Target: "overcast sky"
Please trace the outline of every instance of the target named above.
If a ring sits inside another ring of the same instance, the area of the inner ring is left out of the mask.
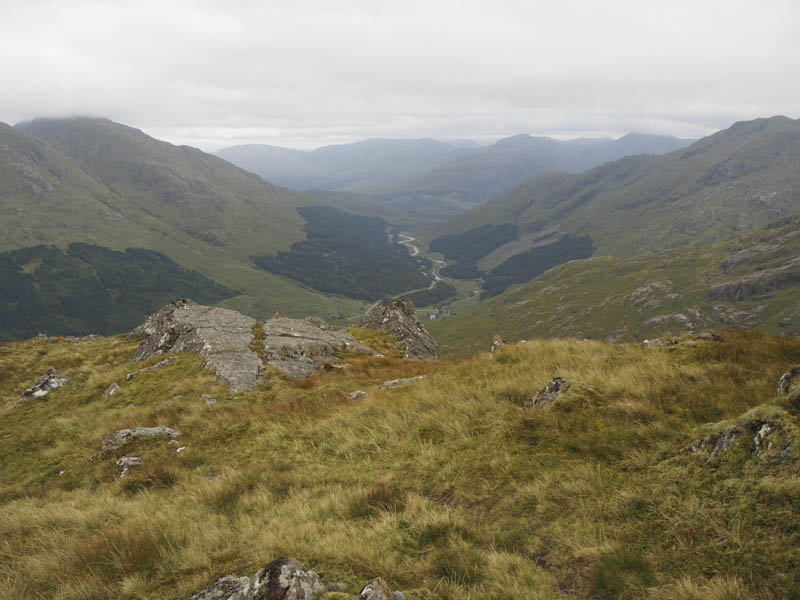
[[[725,127],[735,121],[779,114],[800,118],[800,0],[537,0],[451,1],[444,0],[284,1],[69,1],[3,0],[0,11],[0,120],[11,124],[38,116],[90,115],[107,117],[140,128],[157,137],[210,150],[239,143],[265,143],[305,148],[372,137],[471,138],[486,141],[521,132],[562,137],[617,135],[635,131],[697,137]]]

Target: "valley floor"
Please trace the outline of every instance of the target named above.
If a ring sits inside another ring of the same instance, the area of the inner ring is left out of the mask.
[[[232,394],[201,367],[200,357],[180,353],[169,365],[126,381],[135,344],[121,336],[78,342],[38,339],[4,345],[0,357],[0,588],[5,598],[136,599],[189,598],[223,575],[249,576],[279,555],[295,556],[330,582],[342,581],[349,592],[329,593],[329,599],[355,598],[362,585],[378,575],[412,599],[596,598],[787,598],[800,596],[800,388],[778,397],[777,379],[800,360],[800,340],[751,332],[728,332],[724,342],[692,341],[661,347],[568,340],[520,343],[458,361],[412,361],[395,358],[347,358],[352,367],[293,382],[275,373],[254,392]],[[136,441],[123,453],[141,455],[144,465],[120,479],[116,460],[122,452],[101,454],[102,435],[118,429],[160,425],[179,431],[181,452],[164,440]],[[16,408],[17,397],[49,366],[70,377],[68,384]],[[548,407],[531,409],[531,397],[556,375],[565,378],[570,388]],[[384,391],[376,386],[387,380],[420,375],[426,379]],[[103,391],[116,381],[120,391],[106,398]]]

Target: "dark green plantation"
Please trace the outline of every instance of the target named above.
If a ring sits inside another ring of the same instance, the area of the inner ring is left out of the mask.
[[[0,253],[0,339],[19,339],[31,337],[42,331],[59,335],[111,334],[130,329],[142,321],[147,315],[175,297],[190,297],[204,303],[215,303],[233,296],[236,292],[212,281],[199,273],[181,268],[163,254],[145,249],[129,249],[123,252],[84,243],[73,243],[64,251],[52,246],[38,246]]]
[[[297,209],[306,220],[307,239],[293,244],[290,250],[271,256],[256,256],[253,261],[264,270],[292,279],[320,291],[358,299],[375,300],[409,290],[426,287],[429,280],[420,267],[430,266],[427,260],[409,256],[405,248],[389,242],[386,232],[386,222],[379,218],[358,216],[330,207],[315,206]]]

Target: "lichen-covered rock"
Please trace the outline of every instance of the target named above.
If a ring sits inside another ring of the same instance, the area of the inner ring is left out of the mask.
[[[267,362],[292,377],[307,377],[315,373],[320,366],[338,358],[337,353],[361,353],[376,354],[372,349],[362,344],[346,331],[335,331],[308,320],[302,320],[283,317],[276,317],[265,322],[263,327],[265,335],[264,346]],[[337,366],[331,365],[332,371]]]
[[[131,333],[131,337],[144,337],[134,354],[133,360],[138,361],[169,352],[191,351],[199,354],[204,358],[203,367],[212,370],[219,379],[227,384],[232,391],[249,391],[255,388],[263,371],[263,363],[257,354],[249,348],[254,336],[255,320],[232,310],[203,306],[190,300],[180,299],[173,301],[151,316]]]
[[[53,390],[62,386],[68,381],[67,377],[61,374],[55,369],[49,368],[43,374],[36,378],[33,385],[24,392],[17,401],[17,406],[23,404],[31,399],[38,398],[45,396]]]
[[[525,408],[540,409],[551,404],[562,394],[569,388],[569,384],[563,377],[555,377],[548,382],[545,387],[537,392],[525,405]]]
[[[317,574],[313,571],[307,570],[303,564],[291,557],[282,557],[268,564],[251,578],[226,576],[217,581],[207,589],[193,596],[191,600],[313,600],[320,597],[325,590]]]
[[[391,589],[385,581],[381,578],[376,578],[363,587],[359,595],[359,600],[393,600],[393,594]]]
[[[439,359],[439,347],[436,341],[426,329],[411,301],[403,299],[404,300],[394,300],[378,304],[368,311],[366,315],[360,321],[359,326],[369,328],[382,330],[392,336],[400,345],[405,358]]]
[[[136,438],[145,438],[168,437],[174,439],[180,437],[180,433],[170,428],[163,426],[157,426],[153,427],[141,427],[134,429],[122,429],[102,435],[102,449],[103,453],[113,452]]]
[[[783,374],[779,380],[778,387],[778,395],[784,395],[788,394],[790,389],[798,378],[800,378],[800,365],[797,365],[787,372]]]

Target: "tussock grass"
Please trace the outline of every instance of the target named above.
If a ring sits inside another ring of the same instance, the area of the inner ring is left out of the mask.
[[[800,359],[800,342],[751,332],[729,332],[724,343],[696,343],[655,349],[572,340],[537,340],[451,363],[353,357],[346,372],[321,373],[303,385],[275,375],[255,392],[233,395],[201,367],[199,357],[181,354],[168,366],[125,383],[134,344],[117,337],[77,344],[22,341],[0,356],[0,586],[11,598],[187,598],[224,574],[249,575],[278,555],[296,555],[328,580],[347,583],[351,598],[370,577],[381,576],[413,599],[594,598],[770,598],[800,594],[798,535],[798,443],[785,460],[753,455],[747,438],[720,458],[682,452],[693,440],[737,423],[744,427],[766,417],[781,424],[781,440],[796,437],[798,412],[790,400],[774,398],[777,377]],[[95,458],[103,434],[118,428],[165,424],[181,432],[179,455],[165,440],[137,441],[116,453],[142,456],[145,465],[119,480],[113,455]],[[49,365],[70,376],[70,382],[43,400],[12,409],[16,397]],[[554,375],[567,378],[571,389],[548,408],[531,412],[520,407]],[[427,374],[424,381],[384,391],[375,387],[384,380]],[[115,380],[122,390],[108,399],[101,392]],[[351,401],[349,391],[368,390],[368,396]],[[174,396],[182,396],[164,409],[158,406]],[[219,400],[206,406],[203,392]]]

